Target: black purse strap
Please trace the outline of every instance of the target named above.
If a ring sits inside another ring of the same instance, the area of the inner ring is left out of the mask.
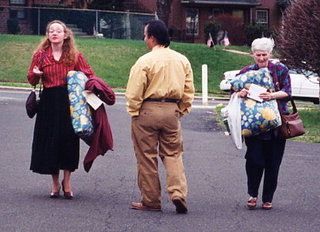
[[[44,60],[46,56],[46,51],[43,51],[41,54],[39,61],[39,70],[42,71],[43,71],[43,66]]]
[[[39,61],[39,70],[42,71],[43,71],[43,66],[44,60],[46,56],[46,51],[43,51],[41,54]],[[42,91],[42,80],[40,76],[39,83],[39,97],[41,97]],[[33,86],[35,92],[36,88],[36,84],[35,86]]]
[[[42,93],[42,84],[40,84],[39,91],[39,99],[41,97]]]

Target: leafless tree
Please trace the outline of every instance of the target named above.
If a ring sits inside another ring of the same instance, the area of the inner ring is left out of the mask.
[[[292,0],[290,6],[286,9],[279,36],[278,41],[279,54],[284,61],[290,68],[294,68],[302,70],[309,70],[315,72],[320,76],[320,0]]]
[[[171,12],[171,8],[172,0],[157,0],[156,7],[157,5],[157,14],[160,20],[161,19],[168,27],[169,17]]]

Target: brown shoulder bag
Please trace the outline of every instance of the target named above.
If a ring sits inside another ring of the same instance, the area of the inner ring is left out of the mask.
[[[284,139],[291,138],[305,134],[305,130],[303,124],[303,123],[299,115],[295,104],[292,98],[291,99],[291,103],[293,108],[293,112],[291,112],[287,115],[280,112],[282,124],[279,129],[279,136]]]
[[[293,99],[292,100],[292,96],[290,99],[293,110],[293,112],[289,112],[289,114],[284,114],[280,111],[279,104],[279,100],[277,100],[279,110],[281,118],[282,123],[280,127],[279,128],[279,137],[286,139],[296,137],[305,134],[305,130],[303,124],[303,123],[300,117]],[[277,84],[277,88],[279,92],[280,90],[280,82],[279,78],[277,74],[277,67],[275,70],[275,74],[277,77],[278,82]]]

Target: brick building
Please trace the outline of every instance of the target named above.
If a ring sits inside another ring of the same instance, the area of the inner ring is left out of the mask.
[[[197,43],[202,43],[205,39],[204,28],[205,24],[213,18],[221,14],[228,14],[242,19],[244,24],[256,23],[265,25],[269,29],[273,31],[278,29],[281,18],[281,13],[279,8],[276,3],[276,0],[172,0],[171,11],[168,26],[171,30],[174,38],[181,41],[193,41]],[[133,0],[124,2],[131,2],[131,7],[135,6],[140,6],[141,9],[147,9],[148,12],[156,12],[156,0]],[[139,10],[137,7],[134,9]]]
[[[0,33],[8,33],[7,26],[7,21],[9,18],[18,20],[19,25],[21,34],[31,34],[32,32],[30,26],[30,16],[29,12],[31,11],[31,7],[58,7],[63,8],[70,7],[74,7],[74,0],[0,0],[0,19],[2,23],[0,25]]]
[[[256,23],[265,25],[271,30],[276,30],[279,26],[281,15],[280,9],[277,5],[275,0],[172,0],[171,11],[168,26],[174,40],[179,41],[186,41],[190,42],[203,43],[205,40],[204,28],[206,23],[216,16],[223,14],[228,14],[240,18],[244,24]],[[72,7],[79,7],[76,0],[0,0],[0,18],[1,22],[6,22],[8,18],[14,18],[18,20],[21,34],[31,34],[30,24],[31,20],[27,9],[18,7]],[[156,0],[124,0],[124,5],[126,11],[152,13],[156,12]],[[0,33],[8,33],[6,23],[0,23]],[[87,8],[84,4],[81,8]]]

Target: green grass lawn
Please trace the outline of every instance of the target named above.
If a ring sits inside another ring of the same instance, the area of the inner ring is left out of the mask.
[[[107,82],[112,87],[125,88],[129,73],[131,67],[137,59],[139,57],[147,52],[146,46],[143,41],[105,39],[85,38],[76,38],[76,42],[79,49],[85,56],[88,62],[92,67],[96,74]],[[178,43],[172,42],[170,46],[173,49],[178,51],[187,56],[191,63],[194,73],[194,80],[197,91],[201,91],[201,68],[202,64],[208,64],[208,87],[210,92],[220,92],[219,85],[225,71],[238,69],[253,62],[252,58],[246,55],[236,54],[224,51],[223,47],[209,48],[204,44],[198,44]],[[25,83],[28,70],[33,52],[43,36],[14,35],[0,34],[0,46],[1,50],[0,63],[0,81],[5,82],[19,82]]]
[[[306,130],[306,134],[302,136],[294,138],[294,140],[308,142],[320,143],[320,119],[319,121],[320,115],[320,109],[319,104],[318,106],[304,107],[304,109],[297,109],[299,110],[299,114],[304,124],[304,126]]]

